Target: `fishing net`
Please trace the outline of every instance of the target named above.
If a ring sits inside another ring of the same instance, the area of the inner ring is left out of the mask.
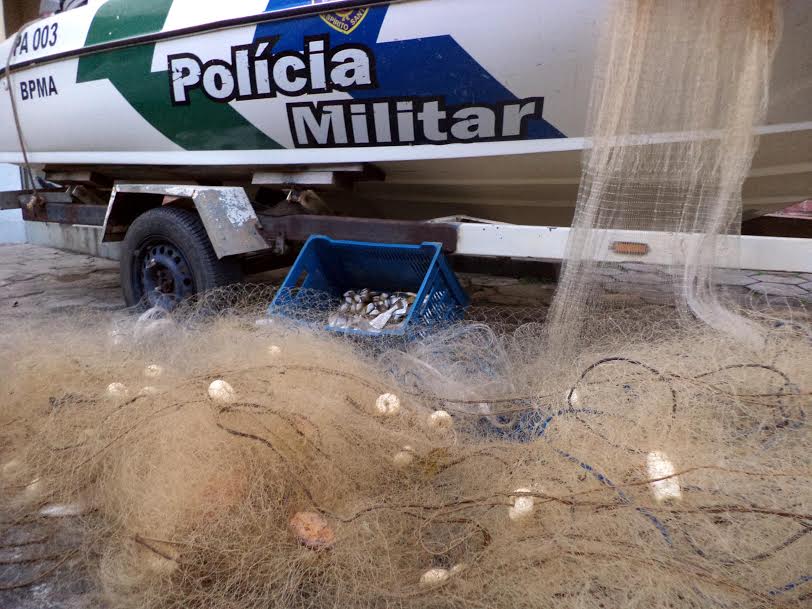
[[[2,508],[0,593],[8,594],[70,565],[70,582],[81,575],[111,607],[610,607],[802,606],[808,593],[810,546],[809,434],[806,413],[812,398],[810,321],[802,309],[777,318],[750,313],[767,338],[759,354],[741,350],[738,341],[678,322],[661,306],[610,315],[599,336],[560,376],[542,373],[553,365],[538,347],[540,326],[504,307],[479,307],[465,320],[416,341],[364,343],[294,320],[257,318],[274,294],[271,287],[237,287],[201,296],[168,316],[18,320],[17,330],[2,336],[3,409],[0,414]]]
[[[584,156],[582,179],[560,284],[551,313],[550,333],[557,348],[568,349],[590,334],[589,321],[601,313],[604,284],[623,282],[656,290],[662,299],[672,301],[682,318],[698,318],[716,330],[730,333],[755,346],[762,340],[755,327],[728,307],[714,285],[714,267],[737,265],[737,235],[740,231],[742,186],[757,146],[753,130],[765,118],[771,61],[779,35],[778,8],[773,0],[665,1],[618,0],[610,13],[599,48],[587,129],[590,145]],[[658,281],[653,268],[634,263],[634,248],[643,261],[656,256],[671,281]],[[656,237],[642,238],[638,231],[656,231]],[[622,263],[633,264],[619,273]]]
[[[593,146],[587,156],[570,254],[553,308],[475,305],[459,320],[394,336],[363,336],[325,330],[333,304],[317,294],[299,316],[266,316],[275,289],[265,286],[238,286],[200,295],[173,311],[56,317],[18,316],[0,337],[0,606],[16,606],[48,586],[73,590],[79,581],[92,606],[155,608],[421,608],[800,607],[808,605],[812,582],[812,501],[808,412],[812,399],[812,318],[801,305],[732,306],[713,288],[712,257],[735,230],[739,191],[754,147],[749,128],[761,115],[776,17],[765,2],[617,2],[604,39],[593,104]],[[606,257],[607,231],[658,229],[677,256],[655,271],[629,269]],[[615,282],[619,271],[667,277],[667,288],[631,305]]]

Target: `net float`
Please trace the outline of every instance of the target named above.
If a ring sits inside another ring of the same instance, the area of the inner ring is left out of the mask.
[[[682,495],[680,482],[678,476],[675,476],[675,467],[664,452],[657,451],[648,453],[646,463],[648,476],[651,481],[650,486],[653,496],[659,502],[671,499],[680,499]]]
[[[525,495],[520,495],[511,497],[513,504],[509,509],[509,518],[514,521],[524,520],[533,514],[535,501],[534,497]],[[521,488],[514,490],[514,493],[521,494],[532,493],[533,491],[527,488]]]
[[[393,456],[393,462],[396,467],[401,468],[407,467],[413,463],[415,458],[415,453],[411,446],[405,446]]]
[[[453,419],[447,411],[443,410],[437,410],[430,414],[428,419],[430,427],[437,429],[450,429],[453,425]]]
[[[385,393],[378,397],[375,404],[376,413],[385,416],[393,416],[399,414],[401,406],[400,401],[397,395],[390,393]]]
[[[106,395],[111,398],[123,397],[127,396],[128,392],[128,388],[123,383],[119,382],[112,382],[107,386],[106,391]]]
[[[227,382],[221,379],[217,379],[210,384],[208,390],[208,394],[211,399],[217,402],[226,403],[233,403],[236,399],[236,393],[232,386]]]
[[[157,378],[161,376],[164,372],[164,368],[157,364],[150,364],[145,367],[144,371],[144,375],[148,378]]]
[[[423,573],[420,578],[420,584],[423,586],[431,586],[440,584],[446,581],[450,576],[449,570],[442,568],[432,568]]]
[[[335,543],[335,533],[329,525],[324,517],[317,513],[313,512],[297,512],[290,520],[289,525],[294,535],[300,544],[312,550],[322,550],[331,548]]]

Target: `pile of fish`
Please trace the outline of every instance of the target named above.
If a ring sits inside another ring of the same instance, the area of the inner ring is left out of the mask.
[[[404,322],[409,311],[416,299],[416,294],[411,292],[378,292],[365,288],[358,291],[350,290],[343,294],[343,301],[337,310],[328,316],[328,327],[335,329],[355,329],[373,332],[397,328]]]

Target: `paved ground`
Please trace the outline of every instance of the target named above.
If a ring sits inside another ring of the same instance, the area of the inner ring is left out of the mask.
[[[44,314],[66,312],[76,309],[94,308],[108,310],[124,307],[119,285],[118,264],[112,261],[38,246],[21,244],[23,245],[0,245],[0,325],[5,318],[25,313],[40,312]]]
[[[116,311],[124,308],[119,285],[118,264],[107,260],[30,245],[0,245],[0,330],[22,316]],[[465,274],[460,278],[476,305],[499,305],[536,314],[552,300],[555,284],[524,279],[477,274]],[[100,606],[81,579],[63,568],[61,577],[9,592],[0,591],[0,609],[81,609]],[[784,273],[763,273],[744,271],[721,271],[716,278],[740,299],[774,299],[799,304],[812,303],[812,274]],[[667,299],[670,281],[666,271],[635,263],[627,263],[618,268],[606,268],[601,271],[607,291],[623,304],[657,303]],[[0,587],[31,575],[30,570],[2,563],[20,559],[3,548],[3,543],[11,543],[16,532],[5,530],[0,541]],[[280,276],[278,272],[251,279],[260,282],[277,282]]]
[[[120,292],[117,262],[31,245],[0,245],[0,327],[10,316],[95,310],[108,311],[125,307]],[[555,284],[517,278],[472,274],[462,274],[461,281],[475,304],[520,307],[542,307],[550,303],[555,288]],[[716,279],[741,300],[762,297],[788,299],[801,303],[812,303],[812,274],[794,273],[766,273],[754,271],[719,271]],[[601,270],[606,290],[625,303],[659,303],[667,300],[671,283],[666,271],[631,261],[620,266]],[[278,281],[279,273],[253,277],[249,280],[262,283]]]

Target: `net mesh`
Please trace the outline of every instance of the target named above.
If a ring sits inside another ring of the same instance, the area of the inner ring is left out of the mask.
[[[786,315],[748,314],[767,338],[760,353],[744,352],[737,341],[675,319],[671,306],[612,312],[589,345],[563,369],[539,344],[543,326],[506,307],[481,307],[468,319],[419,340],[378,343],[360,342],[295,319],[256,324],[273,294],[272,288],[241,286],[203,295],[167,317],[20,319],[15,332],[3,334],[3,403],[0,413],[3,565],[0,591],[39,580],[57,566],[84,574],[97,594],[114,607],[610,607],[803,606],[808,587],[810,513],[808,409],[812,392],[807,368],[812,358],[809,320],[801,309]]]
[[[275,290],[265,286],[237,286],[203,294],[166,313],[17,318],[0,340],[0,595],[25,594],[36,584],[70,587],[78,579],[87,580],[93,604],[145,608],[417,608],[800,607],[809,605],[812,511],[808,410],[812,400],[812,323],[803,307],[731,307],[714,289],[710,264],[728,235],[735,233],[740,187],[755,145],[750,130],[763,111],[767,69],[777,30],[772,4],[752,2],[638,2],[617,2],[605,35],[593,101],[592,136],[567,263],[553,308],[473,306],[462,321],[413,330],[403,336],[361,337],[324,330],[330,308],[319,294],[295,317],[265,316]],[[666,284],[648,303],[631,306],[601,288],[618,277],[618,261],[604,262],[608,230],[659,229],[675,257],[655,272]]]
[[[714,287],[713,268],[726,263],[736,265],[736,234],[740,231],[741,190],[757,145],[752,129],[763,121],[766,111],[771,60],[779,33],[779,12],[773,0],[666,1],[620,0],[614,3],[599,46],[587,131],[591,146],[584,155],[582,180],[559,287],[551,313],[550,331],[555,347],[565,350],[589,334],[589,320],[600,313],[602,302],[601,280],[630,257],[612,254],[612,244],[642,241],[636,231],[657,231],[659,236],[646,240],[653,255],[659,255],[673,281],[659,294],[674,303],[682,317],[696,317],[714,328],[757,346],[761,340],[754,326],[728,308]],[[628,281],[647,283],[649,279],[642,273]]]

